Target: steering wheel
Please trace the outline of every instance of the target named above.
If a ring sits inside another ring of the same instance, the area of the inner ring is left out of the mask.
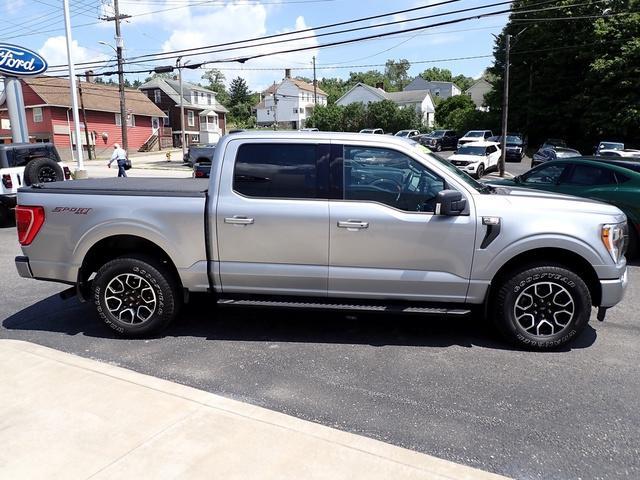
[[[403,188],[402,184],[394,180],[385,178],[379,178],[372,182],[370,185],[392,192],[397,191],[396,201],[398,201],[401,195]]]

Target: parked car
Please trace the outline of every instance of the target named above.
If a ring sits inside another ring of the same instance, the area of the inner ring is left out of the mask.
[[[567,143],[566,141],[562,139],[552,138],[547,138],[543,143],[540,148],[540,149],[545,148],[568,148]]]
[[[209,180],[158,178],[110,178],[46,184],[41,188],[21,188],[18,194],[17,231],[23,254],[14,260],[20,276],[73,284],[64,295],[76,294],[92,303],[98,317],[118,334],[137,338],[157,334],[176,317],[191,292],[208,292],[212,303],[240,306],[316,309],[321,308],[457,316],[486,311],[506,338],[520,346],[539,349],[555,348],[577,338],[590,319],[592,306],[598,307],[598,319],[622,299],[627,283],[624,249],[626,218],[618,208],[599,202],[522,189],[498,189],[482,184],[414,141],[390,136],[331,133],[246,132],[223,137],[215,153]]]
[[[412,138],[421,134],[419,130],[401,130],[397,132],[396,131],[395,136],[397,136],[407,138]]]
[[[359,133],[370,134],[379,134],[383,135],[384,133],[383,129],[379,128],[366,128],[361,130],[360,129]]]
[[[625,213],[628,222],[629,248],[629,257],[638,256],[638,238],[640,238],[640,172],[623,166],[586,157],[581,157],[548,162],[512,179],[502,179],[489,182],[494,185],[506,185],[523,187],[578,196],[602,201],[616,206]]]
[[[13,220],[13,209],[15,208],[17,191],[21,186],[34,184],[68,180],[71,178],[71,171],[62,161],[53,143],[17,143],[13,144],[0,144],[0,226]]]
[[[568,148],[550,146],[541,148],[536,152],[534,154],[532,158],[532,168],[538,165],[549,161],[566,158],[580,157],[581,153],[576,150]]]
[[[202,160],[197,162],[193,166],[193,178],[209,178],[211,169],[211,162],[207,160]]]
[[[519,133],[508,133],[506,137],[506,150],[505,161],[513,161],[520,162],[525,156],[527,144],[524,136]],[[498,144],[502,145],[502,135],[498,136],[490,137],[489,141],[497,142]]]
[[[457,147],[458,149],[463,145],[467,143],[482,141],[487,141],[491,137],[493,137],[493,134],[491,130],[471,130],[466,133],[463,137],[459,138],[457,142]]]
[[[501,154],[500,145],[495,142],[489,142],[481,141],[466,144],[461,146],[448,160],[454,165],[472,176],[479,179],[489,170],[497,166]]]
[[[205,160],[210,162],[213,157],[217,143],[215,144],[203,144],[193,145],[188,148],[187,153],[187,158],[185,163],[189,164],[192,168],[196,162],[200,162]]]
[[[640,150],[631,149],[615,150],[603,150],[605,149],[599,151],[599,156],[608,157],[613,157],[635,159],[640,160]]]
[[[458,137],[455,131],[451,130],[436,130],[428,134],[421,135],[415,138],[414,139],[423,145],[437,152],[447,149],[457,149]]]
[[[603,150],[610,151],[616,151],[625,149],[625,144],[620,142],[601,141],[598,145],[594,150],[594,153],[597,157]]]

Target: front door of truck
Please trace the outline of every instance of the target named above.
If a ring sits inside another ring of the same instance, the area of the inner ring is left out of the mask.
[[[476,225],[474,215],[450,216],[435,215],[436,194],[449,187],[442,177],[415,159],[399,151],[389,148],[333,145],[334,157],[331,164],[331,187],[341,186],[339,198],[330,200],[329,296],[334,296],[406,300],[462,302],[466,298],[473,257]]]
[[[294,143],[268,140],[258,143],[252,142],[232,141],[227,144],[219,187],[216,221],[218,252],[217,266],[223,293],[238,293],[326,296],[328,276],[328,221],[329,215],[327,195],[329,144],[317,141],[301,140]]]

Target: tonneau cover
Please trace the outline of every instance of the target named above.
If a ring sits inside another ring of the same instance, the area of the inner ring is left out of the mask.
[[[208,187],[209,179],[179,178],[124,178],[112,177],[113,178],[75,180],[62,182],[56,182],[37,184],[30,187],[22,187],[18,191],[27,193],[80,194],[105,195],[140,196],[183,197],[205,197]]]

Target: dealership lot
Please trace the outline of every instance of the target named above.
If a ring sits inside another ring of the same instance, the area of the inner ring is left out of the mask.
[[[147,340],[121,340],[95,319],[92,307],[56,296],[65,286],[19,279],[12,260],[19,251],[13,227],[0,229],[0,288],[3,293],[0,305],[1,337],[29,341],[195,387],[486,470],[520,478],[637,478],[639,474],[640,415],[639,330],[636,306],[640,298],[640,266],[630,267],[630,288],[623,303],[611,310],[604,324],[593,319],[586,331],[568,348],[558,352],[536,353],[510,350],[477,319],[450,320],[388,315],[360,315],[256,309],[236,310],[213,309],[206,296],[197,298],[162,338]]]

